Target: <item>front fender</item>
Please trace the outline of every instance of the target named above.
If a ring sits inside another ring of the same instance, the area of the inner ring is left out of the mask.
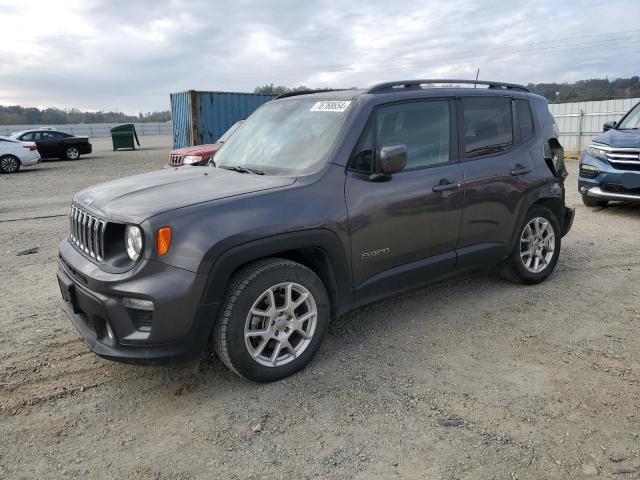
[[[353,302],[353,295],[351,285],[351,271],[345,250],[337,234],[328,229],[318,228],[274,235],[240,244],[232,245],[222,243],[217,245],[207,252],[201,265],[202,273],[207,273],[208,277],[201,304],[218,304],[222,301],[229,282],[234,272],[243,265],[262,258],[273,257],[288,252],[311,248],[318,248],[327,255],[334,282],[333,288],[337,298],[337,307],[339,312],[347,309]],[[331,289],[332,285],[327,285],[327,290]]]

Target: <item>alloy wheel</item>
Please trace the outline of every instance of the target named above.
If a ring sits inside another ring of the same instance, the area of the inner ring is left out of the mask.
[[[535,217],[529,221],[523,230],[520,240],[520,257],[526,269],[532,273],[539,273],[546,269],[550,263],[553,257],[555,249],[555,233],[552,224],[546,219],[542,217]]]
[[[253,304],[246,319],[244,331],[245,343],[247,350],[253,359],[261,365],[269,367],[279,367],[293,361],[305,351],[311,342],[316,329],[318,313],[316,302],[312,294],[302,285],[290,281],[272,286],[260,295]]]
[[[4,156],[0,161],[0,168],[3,172],[8,173],[14,173],[18,170],[19,166],[18,160],[16,158],[8,156]]]
[[[79,156],[79,152],[77,148],[73,147],[68,149],[67,149],[66,153],[67,157],[71,160],[74,160],[78,158]]]

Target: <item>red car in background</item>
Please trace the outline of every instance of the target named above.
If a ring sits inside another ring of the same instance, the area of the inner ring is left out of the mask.
[[[244,120],[240,120],[232,125],[214,144],[207,144],[188,147],[172,150],[168,155],[167,167],[176,167],[184,165],[201,166],[214,165],[213,157],[225,141],[240,127]]]

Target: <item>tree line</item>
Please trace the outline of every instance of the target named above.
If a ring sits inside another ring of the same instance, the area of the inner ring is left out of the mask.
[[[170,111],[151,112],[144,113],[140,112],[138,116],[130,115],[120,112],[105,112],[101,111],[97,112],[87,112],[74,108],[67,110],[52,108],[41,109],[33,107],[11,106],[4,106],[0,105],[0,125],[54,125],[77,124],[108,123],[158,122],[171,121],[171,115]]]
[[[551,103],[559,103],[604,100],[623,98],[640,98],[640,77],[633,76],[629,78],[618,78],[614,80],[604,79],[594,79],[582,80],[571,83],[540,83],[536,84],[530,83],[527,86],[531,91],[545,97]],[[279,94],[304,90],[308,89],[305,85],[292,88],[271,83],[255,88],[254,93],[261,94]]]

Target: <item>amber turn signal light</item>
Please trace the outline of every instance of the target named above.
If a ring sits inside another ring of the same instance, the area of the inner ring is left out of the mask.
[[[172,239],[172,228],[167,226],[160,228],[157,233],[157,250],[159,257],[167,254],[170,248]]]

